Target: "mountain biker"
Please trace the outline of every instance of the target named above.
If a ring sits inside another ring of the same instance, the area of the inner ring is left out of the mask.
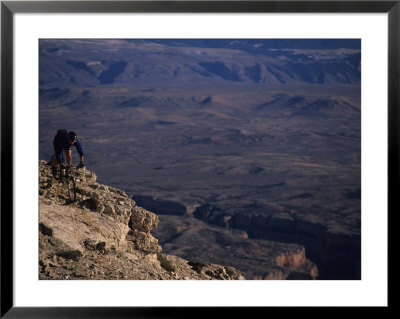
[[[77,138],[76,132],[69,132],[63,129],[59,129],[57,133],[53,140],[54,154],[51,161],[53,175],[55,175],[57,171],[56,169],[57,163],[60,167],[60,173],[63,168],[66,168],[67,174],[69,171],[69,169],[72,164],[72,153],[71,146],[74,145],[77,149],[80,156],[80,164],[76,167],[80,168],[84,168],[84,155],[83,150],[81,144]],[[65,152],[67,160],[67,168],[64,164],[63,151]]]

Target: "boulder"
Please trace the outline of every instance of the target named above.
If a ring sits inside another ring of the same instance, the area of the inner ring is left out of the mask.
[[[159,221],[158,216],[148,211],[143,208],[136,206],[132,208],[129,223],[129,225],[132,230],[136,230],[146,232],[148,232],[153,229],[157,227]]]

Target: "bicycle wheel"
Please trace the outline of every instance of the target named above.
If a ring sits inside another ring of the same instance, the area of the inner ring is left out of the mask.
[[[68,195],[69,197],[72,202],[75,201],[76,197],[76,187],[75,178],[72,176],[71,176],[67,179],[68,187]]]

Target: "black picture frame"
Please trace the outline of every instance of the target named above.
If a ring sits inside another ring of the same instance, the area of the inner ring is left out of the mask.
[[[13,25],[14,13],[118,13],[127,12],[196,13],[203,12],[207,13],[238,12],[254,13],[258,12],[283,13],[388,13],[388,19],[388,174],[388,219],[399,210],[397,189],[399,189],[399,154],[400,132],[398,124],[399,119],[400,87],[399,75],[400,71],[400,1],[343,1],[283,1],[274,1],[1,1],[1,283],[1,317],[10,318],[162,318],[190,317],[208,312],[214,316],[227,316],[225,307],[194,309],[189,307],[179,308],[175,307],[149,308],[145,307],[109,308],[95,307],[79,308],[72,307],[56,308],[36,307],[32,308],[14,307],[13,293],[13,130]],[[237,315],[248,315],[248,309],[234,309]],[[298,315],[302,315],[304,308],[291,307]],[[389,310],[392,302],[389,296],[388,306],[380,309]],[[390,251],[390,244],[388,235],[388,246]]]

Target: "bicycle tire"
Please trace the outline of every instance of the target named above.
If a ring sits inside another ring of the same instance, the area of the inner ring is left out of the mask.
[[[71,202],[74,202],[76,199],[76,185],[75,178],[73,176],[69,176],[69,178],[67,180],[68,188],[67,186],[68,191],[68,195]]]

